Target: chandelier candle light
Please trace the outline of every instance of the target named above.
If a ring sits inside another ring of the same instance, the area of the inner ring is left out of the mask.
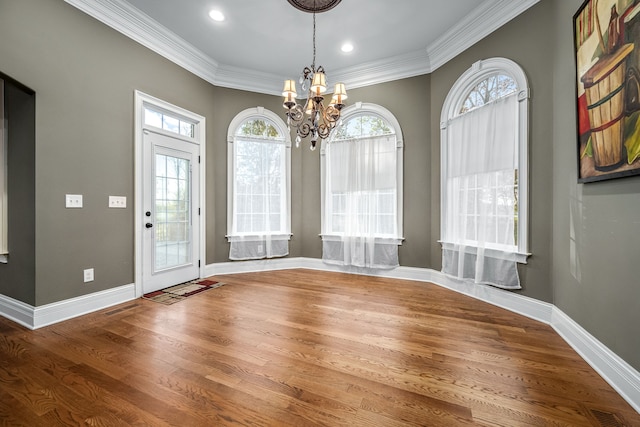
[[[305,67],[300,78],[303,92],[308,90],[308,97],[304,107],[296,102],[297,93],[295,80],[286,80],[282,94],[284,98],[283,106],[287,109],[287,123],[290,129],[291,125],[297,128],[296,146],[299,147],[301,139],[311,135],[311,150],[315,150],[318,139],[326,139],[339,121],[341,110],[347,97],[346,89],[344,83],[336,83],[330,103],[325,107],[323,103],[327,88],[324,67],[315,65],[316,55],[316,12],[323,12],[332,8],[340,2],[340,0],[316,0],[310,5],[308,0],[287,0],[295,7],[304,11],[313,13],[313,60],[310,67]]]

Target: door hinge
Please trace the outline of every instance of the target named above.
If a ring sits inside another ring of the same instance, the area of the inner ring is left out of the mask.
[[[199,154],[198,159],[198,163],[201,163],[201,157]]]
[[[198,267],[201,267],[201,262],[202,261],[198,260]]]
[[[201,208],[198,208],[198,215],[201,215]]]

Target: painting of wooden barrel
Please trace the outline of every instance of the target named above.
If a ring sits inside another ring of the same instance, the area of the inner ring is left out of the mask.
[[[633,51],[633,44],[626,44],[612,54],[604,56],[590,69],[584,75],[581,80],[584,84],[587,100],[587,106],[591,127],[591,139],[595,168],[601,171],[610,171],[620,166],[624,162],[623,149],[623,119],[625,110],[624,105],[625,78],[626,74],[625,59]]]

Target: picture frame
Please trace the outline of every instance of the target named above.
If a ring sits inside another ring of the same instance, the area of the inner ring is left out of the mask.
[[[576,71],[576,98],[578,183],[587,183],[631,176],[640,174],[640,0],[585,0],[573,17],[574,47]]]

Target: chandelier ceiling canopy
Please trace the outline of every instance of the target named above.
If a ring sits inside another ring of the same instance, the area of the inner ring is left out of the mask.
[[[319,13],[327,11],[339,4],[341,0],[288,0],[289,3],[298,9],[306,12],[313,13]]]

